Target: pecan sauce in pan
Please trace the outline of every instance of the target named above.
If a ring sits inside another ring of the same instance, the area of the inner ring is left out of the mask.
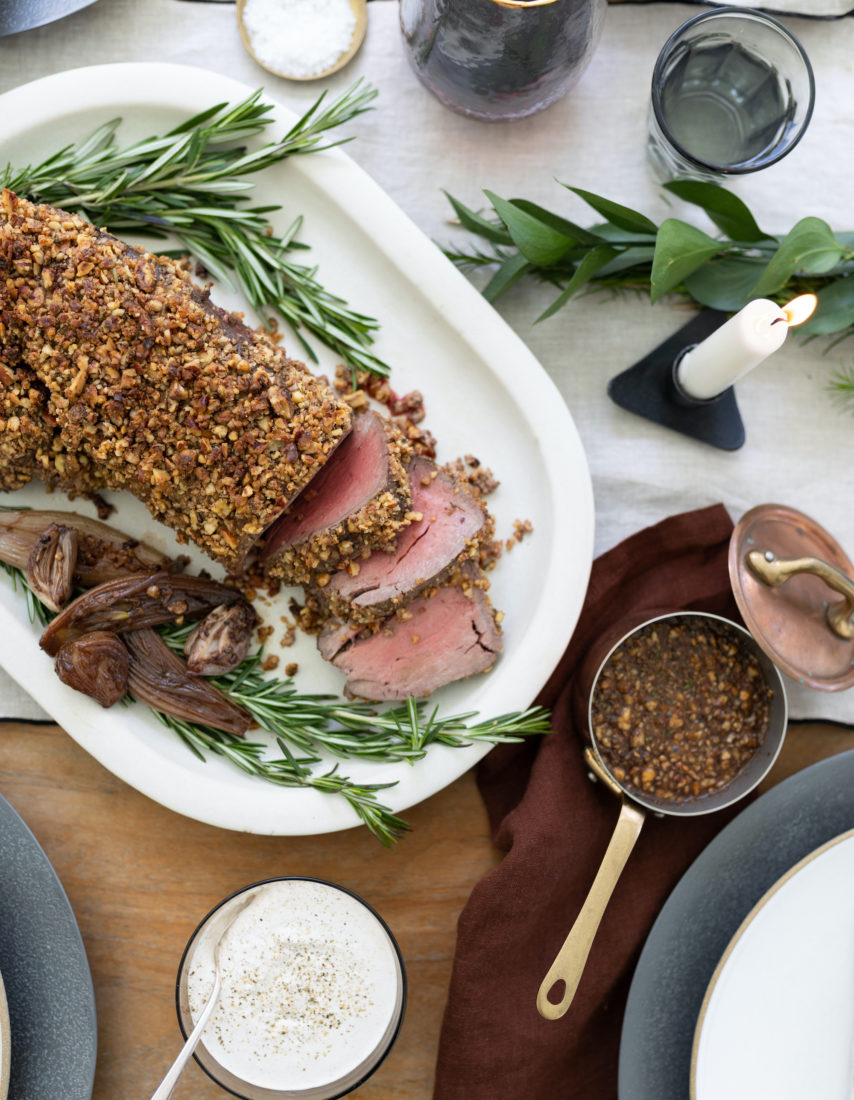
[[[770,691],[756,656],[749,650],[739,634],[724,623],[686,619],[662,619],[637,630],[613,652],[598,677],[592,702],[592,734],[605,764],[620,784],[648,796],[670,801],[696,798],[721,790],[731,782],[762,744],[769,724]]]

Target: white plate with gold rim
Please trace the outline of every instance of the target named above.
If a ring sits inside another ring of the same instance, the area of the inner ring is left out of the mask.
[[[851,1100],[854,1045],[854,829],[826,843],[796,864],[761,898],[742,923],[717,966],[705,996],[695,1032],[691,1080],[691,1100],[754,1100],[761,1096],[779,1100]]]
[[[535,532],[491,574],[493,603],[504,612],[504,652],[492,673],[445,688],[434,697],[442,712],[477,711],[485,718],[527,707],[547,679],[572,634],[584,597],[592,558],[593,504],[589,473],[578,433],[563,398],[530,350],[441,252],[346,154],[334,149],[295,158],[260,173],[252,202],[284,204],[276,223],[282,231],[299,213],[305,216],[303,235],[325,287],[383,323],[376,350],[393,368],[392,382],[399,393],[418,387],[425,395],[428,426],[438,440],[440,462],[471,452],[494,471],[502,485],[490,499],[501,538],[511,536],[514,519],[530,519]],[[285,790],[246,775],[221,758],[199,761],[142,706],[107,711],[60,683],[38,645],[39,629],[28,622],[21,594],[0,582],[0,664],[88,751],[120,778],[169,808],[213,825],[271,835],[313,834],[351,827],[357,818],[344,800],[310,790]],[[98,66],[49,76],[0,96],[3,124],[0,163],[31,164],[111,118],[122,116],[121,141],[162,133],[213,104],[244,99],[253,89],[213,72],[178,65],[141,63]],[[488,745],[455,750],[436,745],[416,766],[346,761],[340,771],[359,783],[397,782],[381,796],[397,812],[405,809],[449,784],[482,757]],[[268,649],[301,666],[296,685],[302,691],[340,693],[343,677],[317,655],[313,639],[303,636],[291,650]],[[128,494],[113,495],[115,525],[171,554],[185,550]],[[0,496],[0,504],[56,508],[62,498],[35,487]],[[215,287],[212,298],[225,308],[250,310],[240,296]],[[296,116],[276,105],[271,137],[290,128]],[[287,591],[262,612],[272,626],[287,610]],[[316,343],[322,371],[330,372],[338,360]],[[212,566],[199,551],[191,552],[194,570]],[[92,507],[79,501],[73,506],[92,515]]]

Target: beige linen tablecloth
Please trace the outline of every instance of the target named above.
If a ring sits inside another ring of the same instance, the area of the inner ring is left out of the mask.
[[[644,146],[649,81],[657,50],[671,31],[697,8],[674,3],[608,7],[601,44],[582,80],[563,102],[525,121],[495,125],[477,123],[448,112],[418,82],[408,66],[398,28],[396,2],[370,3],[368,35],[356,59],[341,73],[325,81],[299,84],[273,78],[251,60],[239,43],[233,6],[164,0],[103,0],[57,23],[0,40],[0,91],[59,70],[113,61],[168,61],[213,69],[257,87],[300,112],[326,87],[338,92],[363,75],[380,89],[377,109],[351,125],[357,139],[346,149],[429,236],[442,242],[466,240],[446,222],[450,211],[441,188],[478,207],[482,188],[538,201],[586,224],[595,216],[555,181],[567,182],[634,206],[655,218],[683,214],[701,225],[701,215],[676,204],[669,207],[645,169]],[[596,553],[609,549],[627,535],[670,514],[723,501],[734,520],[757,503],[776,501],[797,507],[818,519],[854,554],[854,513],[847,507],[854,440],[854,415],[835,406],[826,386],[831,376],[854,360],[854,346],[794,340],[738,384],[737,393],[747,432],[747,445],[735,453],[720,453],[619,410],[605,395],[607,381],[678,329],[690,314],[673,301],[652,306],[638,295],[578,299],[542,325],[531,325],[555,292],[533,284],[519,287],[499,303],[500,312],[525,339],[559,387],[575,417],[592,471],[597,517]],[[854,23],[786,19],[802,40],[816,70],[817,97],[814,121],[799,147],[779,165],[733,185],[766,229],[782,233],[807,213],[823,217],[836,229],[854,229],[850,176],[854,170],[853,74]],[[854,694],[815,694],[791,685],[792,715],[854,722]],[[0,675],[0,714],[39,718],[42,711],[6,678]]]

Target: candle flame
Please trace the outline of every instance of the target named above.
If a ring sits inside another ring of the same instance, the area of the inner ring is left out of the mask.
[[[799,325],[807,321],[814,311],[817,305],[817,297],[813,294],[805,294],[797,297],[781,307],[789,327]]]

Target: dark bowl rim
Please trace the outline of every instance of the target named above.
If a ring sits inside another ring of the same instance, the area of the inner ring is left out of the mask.
[[[189,953],[202,929],[216,912],[234,898],[249,891],[275,882],[292,881],[313,882],[345,893],[361,904],[374,916],[386,933],[397,957],[401,976],[401,1002],[396,1025],[389,1037],[384,1051],[376,1063],[358,1080],[343,1091],[330,1096],[327,1100],[339,1100],[364,1084],[382,1065],[395,1044],[404,1020],[408,996],[408,980],[403,956],[397,940],[386,921],[371,904],[353,890],[339,884],[317,877],[302,875],[281,875],[256,881],[231,892],[210,909],[197,925],[188,939],[179,963],[175,987],[176,1012],[181,1033],[186,1041],[189,1034],[184,1025],[180,1001],[181,979]],[[225,1091],[241,1100],[247,1099],[222,1082],[199,1059],[194,1052],[193,1058],[201,1070],[216,1084]],[[298,1099],[299,1091],[291,1090],[290,1094],[282,1090],[282,1097],[292,1096]]]

